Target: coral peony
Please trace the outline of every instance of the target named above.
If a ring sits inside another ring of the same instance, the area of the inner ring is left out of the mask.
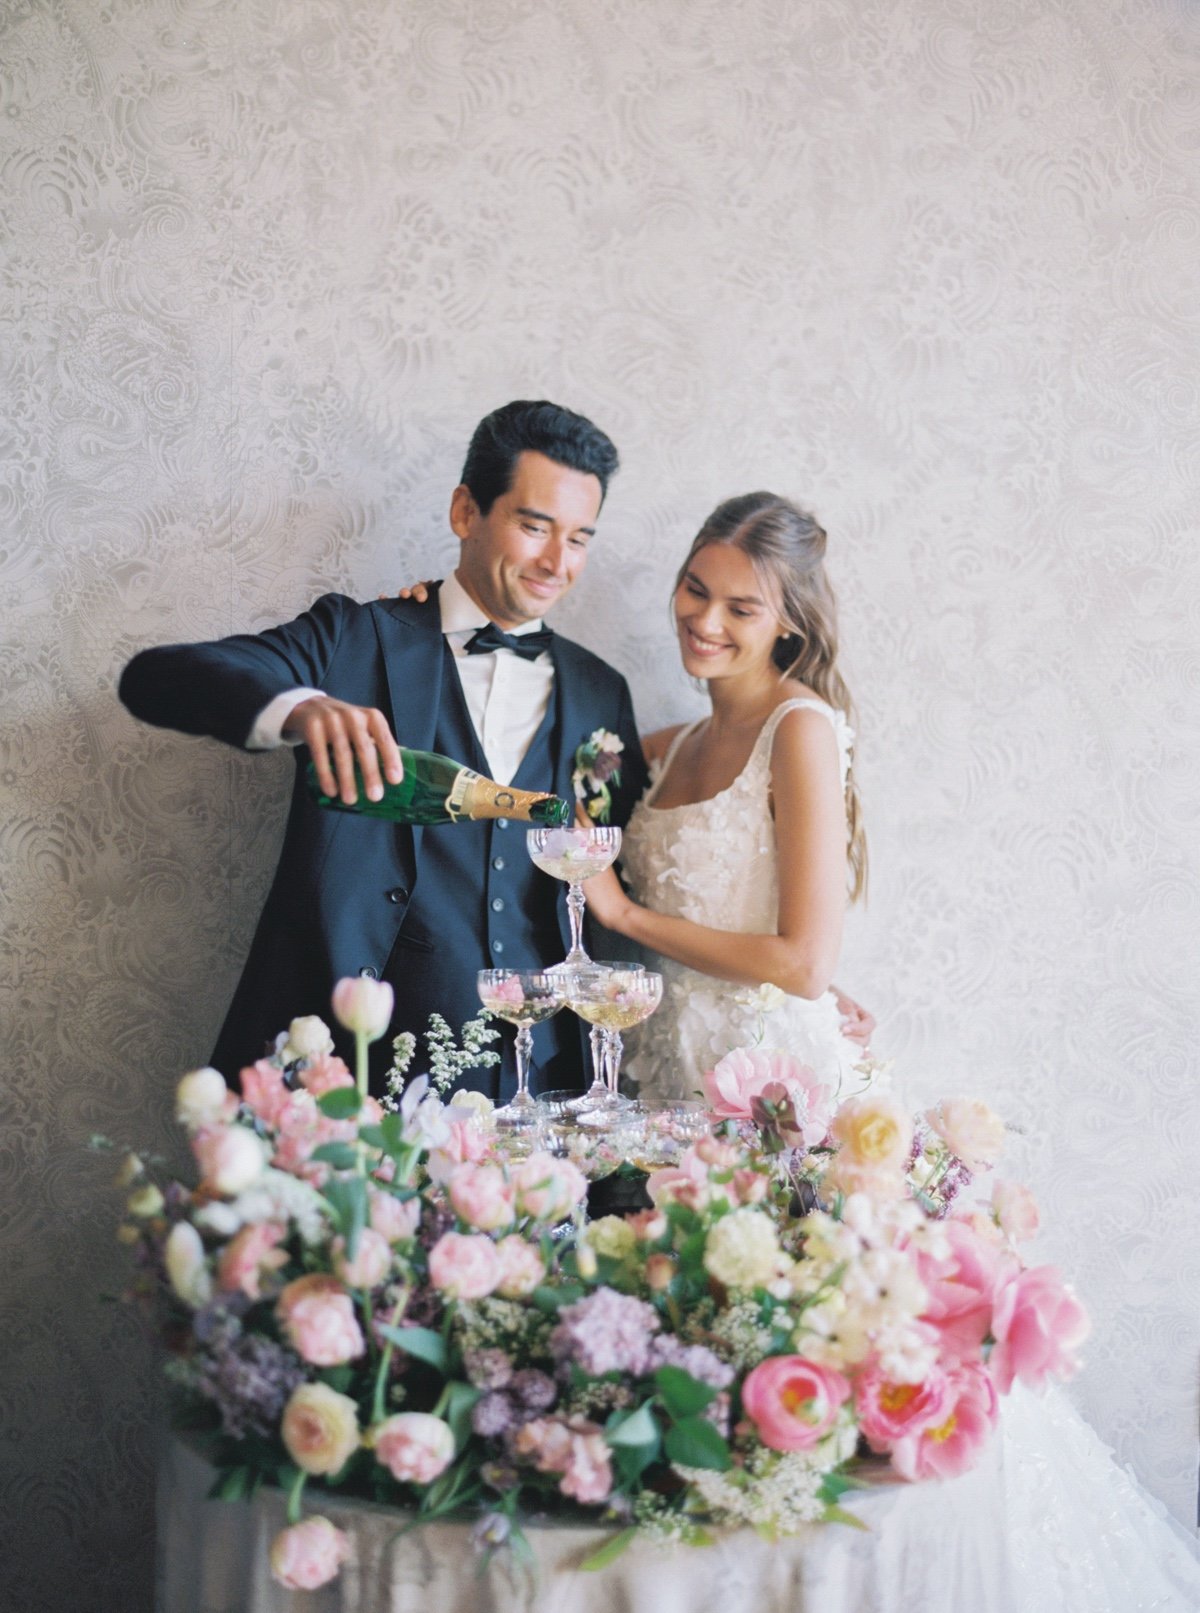
[[[778,1451],[811,1450],[833,1427],[840,1407],[850,1396],[850,1384],[841,1373],[796,1355],[769,1357],[749,1372],[742,1387],[743,1408],[763,1444]]]
[[[894,1469],[908,1480],[952,1477],[972,1467],[986,1444],[998,1416],[998,1399],[995,1386],[986,1369],[977,1363],[971,1363],[950,1374],[947,1386],[948,1412],[940,1422],[923,1426],[898,1439],[892,1447],[891,1459]]]

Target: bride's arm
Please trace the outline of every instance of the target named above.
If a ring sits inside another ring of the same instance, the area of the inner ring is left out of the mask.
[[[780,884],[778,930],[776,934],[747,934],[717,929],[655,912],[630,900],[611,874],[586,883],[589,908],[602,924],[701,973],[752,986],[768,982],[791,994],[814,998],[829,988],[839,952],[846,895],[846,826],[837,742],[827,717],[803,708],[784,717],[774,738],[771,768]]]

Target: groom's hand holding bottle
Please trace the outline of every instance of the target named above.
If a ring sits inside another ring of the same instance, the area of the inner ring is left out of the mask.
[[[307,745],[322,793],[337,798],[350,807],[357,801],[356,762],[369,800],[378,802],[384,795],[384,782],[395,785],[403,781],[404,771],[399,746],[383,713],[376,709],[358,706],[324,695],[314,695],[295,705],[282,728],[283,737]]]

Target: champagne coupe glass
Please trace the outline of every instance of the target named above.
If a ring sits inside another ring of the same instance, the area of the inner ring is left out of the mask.
[[[516,1026],[517,1091],[511,1102],[495,1111],[494,1122],[501,1128],[529,1130],[538,1126],[539,1116],[535,1101],[528,1091],[528,1077],[532,1046],[532,1026],[551,1018],[565,1003],[564,977],[543,971],[524,971],[512,969],[484,969],[477,973],[477,989],[482,1004],[490,1013]]]
[[[626,969],[618,964],[606,968],[574,971],[568,980],[567,999],[570,1007],[581,1019],[601,1029],[604,1039],[605,1090],[600,1094],[586,1093],[589,1103],[585,1113],[588,1124],[602,1123],[605,1115],[623,1107],[628,1102],[619,1094],[619,1074],[623,1045],[621,1033],[648,1018],[661,1002],[663,983],[661,974],[643,969]]]
[[[571,946],[560,968],[565,970],[586,966],[591,962],[582,944],[582,926],[586,903],[582,882],[600,873],[615,861],[621,847],[621,830],[617,827],[568,825],[563,827],[534,829],[527,832],[527,846],[530,857],[540,870],[568,884],[567,903],[571,929]]]
[[[605,1033],[601,1024],[580,1014],[591,1026],[589,1038],[593,1072],[593,1083],[585,1092],[569,1094],[567,1101],[569,1113],[576,1114],[599,1105],[611,1105],[605,1073]],[[590,961],[583,970],[573,970],[569,973],[576,978],[582,973],[600,976],[607,972],[644,973],[644,966],[638,962],[610,962]],[[573,980],[565,978],[568,973],[565,965],[558,965],[549,972],[564,975],[568,1004],[573,1007],[572,992]]]

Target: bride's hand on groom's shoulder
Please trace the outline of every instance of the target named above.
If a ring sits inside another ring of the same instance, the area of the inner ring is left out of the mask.
[[[394,595],[382,592],[377,596],[380,601],[386,601],[392,598],[406,599],[413,599],[418,603],[425,603],[429,597],[429,590],[432,585],[431,581],[420,581],[415,584],[401,587]]]

